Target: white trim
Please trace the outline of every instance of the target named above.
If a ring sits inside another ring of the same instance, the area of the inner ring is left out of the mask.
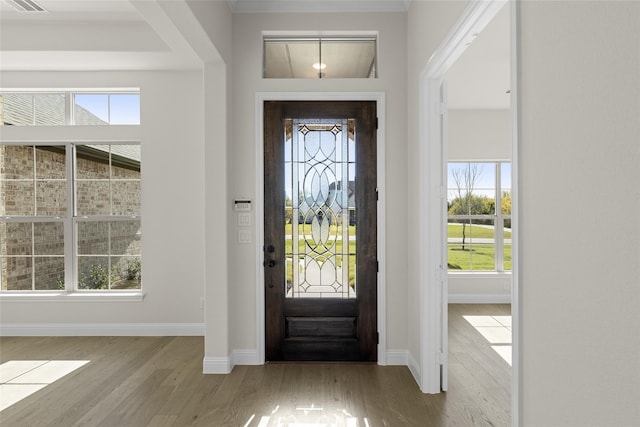
[[[52,302],[59,303],[78,302],[85,303],[96,302],[100,303],[107,302],[143,302],[145,294],[139,291],[131,292],[121,292],[117,291],[99,292],[88,291],[84,292],[73,292],[59,291],[55,292],[41,291],[21,292],[5,291],[0,293],[0,303],[26,303],[43,302],[47,303]]]
[[[81,324],[73,323],[3,323],[0,327],[0,336],[204,336],[205,328],[203,323],[85,323]]]
[[[510,293],[506,294],[453,294],[449,293],[448,300],[449,304],[508,304],[512,302],[512,297]]]
[[[422,378],[420,366],[413,356],[410,352],[407,352],[407,365],[416,382],[418,385],[422,384]]]
[[[511,41],[511,104],[512,158],[511,168],[512,180],[512,209],[511,214],[512,224],[512,282],[511,286],[512,336],[512,385],[511,410],[512,425],[517,427],[522,424],[520,409],[522,405],[523,392],[521,354],[521,340],[522,334],[520,318],[520,271],[519,267],[520,253],[519,249],[520,245],[519,208],[520,193],[519,178],[519,141],[520,83],[519,74],[520,64],[518,47],[520,38],[519,26],[520,18],[520,1],[511,0]]]
[[[408,359],[409,361],[409,354],[408,350],[386,350],[386,366],[408,366],[409,364]]]
[[[409,4],[409,0],[388,0],[366,1],[351,0],[343,1],[310,1],[288,0],[227,0],[230,10],[234,13],[310,13],[355,12],[407,12]]]
[[[255,349],[236,349],[232,351],[231,360],[234,366],[237,365],[260,365],[264,363],[261,362],[257,352]]]
[[[229,357],[203,357],[203,374],[230,374],[233,368],[233,365]]]
[[[441,388],[441,371],[438,351],[441,347],[446,325],[442,310],[447,310],[442,301],[446,300],[439,276],[438,266],[444,256],[442,242],[431,237],[439,235],[443,215],[440,211],[440,180],[445,164],[441,154],[446,151],[446,146],[441,147],[440,117],[440,83],[446,72],[459,58],[467,47],[495,16],[506,3],[504,0],[493,0],[489,1],[475,0],[470,3],[431,57],[421,72],[419,79],[419,151],[419,204],[421,212],[427,213],[427,221],[419,223],[419,236],[422,243],[419,250],[420,268],[419,275],[421,300],[420,301],[420,376],[419,385],[424,393],[439,393]]]
[[[270,100],[279,101],[297,101],[301,100],[312,101],[376,101],[377,105],[378,126],[377,139],[377,184],[379,195],[378,210],[378,226],[377,235],[379,270],[378,274],[377,317],[379,338],[378,349],[378,365],[385,365],[387,356],[386,349],[386,234],[386,190],[385,161],[386,157],[385,128],[385,92],[256,92],[255,103],[255,154],[256,182],[255,186],[256,244],[256,347],[258,364],[264,363],[265,345],[265,309],[263,252],[264,240],[264,187],[263,110],[264,101]]]

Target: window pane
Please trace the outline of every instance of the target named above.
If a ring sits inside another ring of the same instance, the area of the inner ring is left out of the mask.
[[[112,270],[112,289],[141,289],[141,262],[139,257],[112,257],[111,272]]]
[[[141,252],[141,224],[139,220],[133,221],[115,221],[111,222],[111,255],[139,255]]]
[[[74,124],[79,125],[104,125],[109,124],[109,95],[105,94],[75,94],[73,110],[74,114]]]
[[[33,216],[35,212],[35,200],[34,183],[29,181],[0,181],[0,199],[2,203],[0,206],[0,214],[10,216]]]
[[[264,39],[264,67],[263,78],[308,78],[312,79],[325,78],[376,78],[376,40],[368,37],[360,38],[302,38],[287,39]]]
[[[140,207],[141,197],[141,185],[140,181],[116,181],[112,183],[112,193],[113,215],[140,215],[141,205]]]
[[[449,215],[495,215],[495,164],[491,163],[449,163],[448,172],[448,193]]]
[[[64,224],[60,222],[37,222],[33,224],[34,230],[34,255],[64,255]]]
[[[504,221],[505,226],[504,231],[504,264],[503,269],[506,271],[511,271],[512,247],[512,238],[511,225],[511,221],[512,220],[508,219]]]
[[[34,150],[32,146],[8,146],[0,146],[0,160],[2,163],[2,168],[0,168],[0,179],[7,180],[19,179],[24,180],[34,180]]]
[[[376,44],[375,40],[346,40],[342,41],[322,40],[322,63],[327,66],[321,71],[324,73],[323,78],[376,78]]]
[[[135,125],[140,124],[140,94],[112,94],[110,97],[110,124],[115,125],[122,125],[126,124],[131,125]]]
[[[109,255],[109,224],[106,222],[88,221],[86,222],[77,222],[77,250],[79,255]]]
[[[63,125],[65,122],[65,98],[64,94],[19,94],[5,93],[0,95],[0,110],[2,119],[0,125],[28,126],[39,125]]]
[[[141,150],[140,145],[111,145],[111,160],[112,164],[111,169],[112,179],[140,179],[141,161]]]
[[[76,148],[76,179],[103,179],[108,180],[110,177],[109,163],[110,164],[110,145],[93,145],[89,146],[85,145],[78,145]]]
[[[35,283],[35,290],[59,290],[64,289],[64,257],[34,257]]]
[[[450,219],[448,226],[448,266],[450,270],[495,270],[495,232],[493,224],[493,220],[454,220]]]
[[[36,215],[43,216],[66,216],[67,212],[67,194],[66,181],[40,181],[36,183]]]
[[[78,288],[82,290],[97,289],[108,289],[110,281],[110,272],[109,257],[78,257]]]
[[[66,163],[65,146],[53,146],[51,147],[38,147],[35,151],[36,179],[66,179]]]
[[[110,215],[110,185],[109,181],[79,181],[76,183],[77,193],[77,212],[79,216],[91,216]]]
[[[33,284],[33,272],[32,257],[1,257],[1,272],[2,290],[32,290]]]
[[[32,222],[0,222],[0,255],[5,256],[19,255],[28,256],[32,255],[32,243],[33,239],[32,234]]]

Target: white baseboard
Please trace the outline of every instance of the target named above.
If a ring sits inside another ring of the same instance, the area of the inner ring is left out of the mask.
[[[255,349],[234,349],[231,358],[234,365],[258,365],[262,364]]]
[[[420,388],[422,387],[421,372],[420,366],[410,352],[407,351],[407,365],[414,378],[416,382]]]
[[[204,357],[203,362],[203,374],[230,374],[233,368],[231,358],[227,357]]]
[[[511,294],[449,294],[448,299],[448,303],[467,304],[511,304]]]
[[[386,366],[408,366],[408,350],[386,350]]]
[[[0,325],[0,336],[205,336],[205,328],[203,323],[85,323],[81,324],[71,323],[58,323],[44,324],[30,323],[26,324],[22,323],[6,324]]]

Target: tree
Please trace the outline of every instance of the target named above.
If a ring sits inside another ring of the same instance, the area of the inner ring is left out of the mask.
[[[463,167],[451,170],[451,175],[455,185],[455,193],[457,197],[454,198],[449,207],[449,215],[464,215],[483,214],[485,210],[486,206],[487,197],[483,197],[473,194],[476,185],[482,174],[482,166],[476,163],[468,163]],[[466,222],[463,221],[462,238],[462,250],[465,250],[466,232]]]

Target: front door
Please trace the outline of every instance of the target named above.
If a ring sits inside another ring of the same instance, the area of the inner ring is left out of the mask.
[[[372,101],[289,101],[285,102],[267,101],[264,105],[264,216],[265,232],[264,241],[266,337],[266,360],[377,361],[377,264],[376,103]]]

